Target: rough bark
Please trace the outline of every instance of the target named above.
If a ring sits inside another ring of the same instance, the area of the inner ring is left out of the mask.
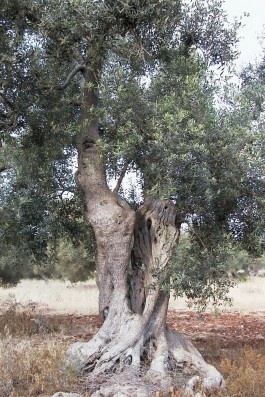
[[[94,392],[93,396],[111,396],[115,395],[146,396],[161,388],[168,389],[177,376],[176,387],[184,386],[187,392],[195,390],[200,381],[203,388],[223,385],[223,378],[213,367],[206,364],[198,351],[180,334],[169,330],[166,325],[166,318],[170,293],[160,286],[167,281],[163,276],[174,246],[179,236],[181,222],[173,203],[148,199],[135,213],[126,202],[108,188],[98,143],[97,117],[92,115],[98,101],[96,91],[99,65],[88,65],[82,70],[85,81],[84,100],[81,112],[81,132],[77,139],[78,165],[77,181],[84,194],[87,219],[94,229],[97,246],[97,282],[99,289],[99,311],[104,324],[91,341],[79,343],[70,346],[67,356],[68,363],[81,373],[86,373],[89,387]]]

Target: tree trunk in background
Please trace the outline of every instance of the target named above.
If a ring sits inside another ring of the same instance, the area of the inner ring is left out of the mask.
[[[91,341],[73,344],[68,351],[68,363],[81,373],[87,373],[89,389],[94,391],[94,396],[112,396],[122,392],[124,396],[150,395],[150,390],[167,389],[172,385],[172,374],[182,371],[183,375],[178,383],[179,387],[185,384],[186,390],[192,390],[201,378],[205,387],[220,386],[223,382],[223,378],[214,368],[206,364],[196,349],[180,334],[169,330],[166,325],[166,318],[168,307],[169,293],[161,288],[162,276],[172,253],[173,248],[179,237],[181,223],[173,203],[149,199],[135,212],[129,205],[107,186],[104,167],[100,154],[97,117],[92,114],[97,105],[97,83],[100,64],[89,65],[83,74],[85,80],[84,100],[81,112],[81,130],[77,139],[78,163],[77,182],[84,195],[86,217],[94,230],[97,247],[96,265],[97,269],[97,282],[99,290],[99,312],[104,324]]]

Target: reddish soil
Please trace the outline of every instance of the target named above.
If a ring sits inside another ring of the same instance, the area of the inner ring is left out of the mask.
[[[265,345],[265,312],[248,314],[232,313],[224,313],[218,314],[194,312],[190,311],[177,311],[173,310],[168,313],[167,322],[168,326],[183,333],[197,346],[203,347],[210,343],[215,343],[225,348],[234,348],[248,345],[250,346]],[[101,324],[100,318],[95,315],[67,315],[68,319],[70,318],[73,326],[71,331],[71,335],[66,336],[65,339],[70,340],[89,340],[99,328]]]
[[[247,345],[254,345],[258,343],[265,343],[265,313],[242,314],[238,313],[226,313],[218,314],[191,312],[183,312],[171,311],[168,315],[168,324],[173,328],[185,334],[190,339],[196,343],[197,341],[200,345],[211,342],[219,342],[225,348]]]

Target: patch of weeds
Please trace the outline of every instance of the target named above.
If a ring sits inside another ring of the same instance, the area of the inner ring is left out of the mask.
[[[218,369],[225,379],[226,389],[222,390],[213,390],[207,391],[206,396],[209,397],[231,397],[265,397],[265,343],[260,343],[248,345],[246,342],[244,346],[227,349],[223,349],[221,342],[212,342],[208,344],[208,345],[203,354],[204,358]]]
[[[251,347],[247,347],[238,351],[234,357],[223,357],[220,362],[219,369],[225,378],[228,390],[229,390],[229,395],[237,397],[265,397],[265,344],[263,349],[255,349]]]
[[[0,371],[1,375],[0,390],[1,397],[35,397],[40,396],[44,393],[47,395],[51,395],[58,391],[72,391],[77,388],[80,381],[73,372],[66,368],[64,364],[65,352],[65,346],[57,341],[51,341],[47,340],[35,346],[30,340],[17,342],[10,337],[0,342]]]
[[[39,312],[37,306],[32,304],[24,305],[19,304],[11,294],[3,305],[0,314],[0,336],[4,337],[4,338],[9,336],[18,337],[49,334],[68,331],[72,326],[72,320],[70,317],[57,315],[51,316]]]
[[[82,379],[75,374],[72,370],[66,367],[65,362],[65,353],[68,346],[60,334],[73,330],[73,320],[71,316],[47,315],[40,313],[35,305],[20,305],[12,295],[8,300],[2,305],[0,313],[0,397],[33,397],[50,396],[59,391],[70,392],[78,392],[82,387]],[[88,395],[81,394],[85,397]]]

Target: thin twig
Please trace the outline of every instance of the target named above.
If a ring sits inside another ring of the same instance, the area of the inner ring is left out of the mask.
[[[119,190],[121,186],[121,184],[128,168],[129,163],[127,160],[124,165],[120,175],[118,179],[117,183],[113,191],[114,193],[118,193]]]
[[[81,106],[83,102],[80,100],[72,100],[67,103],[70,105],[77,106]]]

